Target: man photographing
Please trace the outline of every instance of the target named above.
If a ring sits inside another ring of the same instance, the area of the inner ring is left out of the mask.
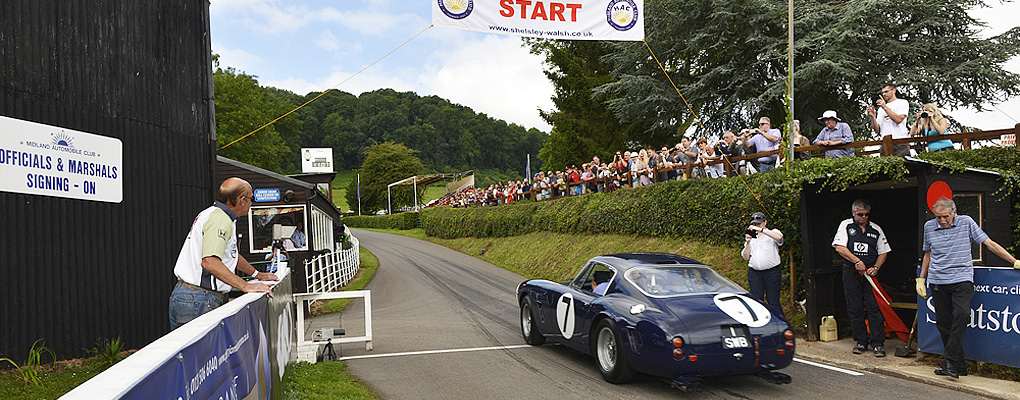
[[[896,85],[888,83],[883,86],[880,94],[873,104],[868,106],[867,111],[872,129],[881,136],[891,135],[893,139],[909,138],[906,117],[909,113],[909,103],[905,100],[896,98]],[[893,155],[902,157],[910,155],[908,144],[894,144]]]
[[[742,258],[748,261],[748,271],[747,275],[749,290],[753,298],[766,302],[777,313],[785,318],[780,302],[781,274],[779,248],[783,243],[783,234],[777,229],[768,229],[765,214],[761,212],[757,212],[752,215],[751,223],[747,228],[745,235],[745,243],[741,253]]]

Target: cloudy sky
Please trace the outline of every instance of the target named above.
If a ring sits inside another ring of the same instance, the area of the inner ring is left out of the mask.
[[[301,95],[330,88],[344,81],[337,89],[356,94],[383,88],[415,92],[422,96],[437,95],[495,118],[548,132],[550,128],[538,115],[538,109],[552,110],[552,86],[542,73],[542,60],[521,46],[521,38],[431,27],[431,0],[211,0],[212,51],[220,55],[220,63],[258,77],[260,84],[289,90]],[[966,124],[984,129],[1010,128],[1020,120],[1020,98],[1014,98],[980,114],[970,110],[953,110],[950,114]],[[998,0],[986,0],[993,7],[974,11],[976,17],[989,23],[988,35],[1000,33],[1015,25],[1008,20],[1020,14],[1020,2],[1001,4]],[[1020,73],[1020,58],[1015,58],[1005,68]],[[379,62],[352,78],[353,74],[381,58]],[[411,41],[390,55],[385,55],[413,37]]]

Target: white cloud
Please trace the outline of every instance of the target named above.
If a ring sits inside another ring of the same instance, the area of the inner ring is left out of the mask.
[[[422,89],[419,93],[423,95],[434,94],[471,108],[475,111],[529,128],[534,127],[547,132],[551,127],[538,115],[538,109],[552,109],[553,86],[542,73],[542,58],[529,53],[527,48],[521,46],[521,39],[516,37],[488,35],[478,40],[465,40],[465,35],[454,35],[458,40],[447,40],[451,48],[439,50],[418,76],[418,84]]]
[[[340,48],[340,44],[337,38],[333,34],[330,30],[324,30],[315,41],[316,44],[324,50],[328,52],[337,52]]]
[[[274,34],[297,31],[305,26],[314,19],[316,11],[303,7],[291,5],[282,5],[276,0],[210,0],[210,17],[229,22],[233,25],[240,25],[252,31]]]
[[[230,49],[213,41],[212,46],[212,52],[219,55],[219,64],[221,68],[232,67],[239,71],[252,75],[258,75],[254,71],[258,71],[263,62],[259,56],[240,49]]]

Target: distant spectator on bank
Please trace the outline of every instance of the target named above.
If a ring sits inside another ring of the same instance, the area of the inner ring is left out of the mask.
[[[825,146],[832,146],[853,143],[854,137],[849,125],[841,121],[834,110],[828,110],[823,113],[823,116],[817,120],[825,125],[813,142],[814,145]],[[839,149],[825,150],[825,157],[830,159],[854,156],[854,148]]]
[[[611,189],[607,186],[611,183],[612,172],[611,174],[610,166],[603,162],[598,169],[598,173],[597,177],[598,181],[596,185],[598,192],[607,192]]]
[[[948,121],[934,104],[930,103],[923,105],[910,131],[910,136],[938,136],[945,135],[948,129]],[[932,152],[954,149],[952,141],[946,139],[942,140],[932,141],[927,142],[927,149]]]
[[[881,136],[890,136],[894,139],[909,138],[906,118],[909,113],[909,103],[905,100],[897,98],[896,85],[888,83],[882,86],[881,92],[874,105],[869,105],[867,111],[872,129]],[[908,144],[894,144],[893,156],[910,156],[910,149]]]
[[[583,185],[578,184],[581,182],[580,176],[580,172],[576,165],[572,165],[569,170],[567,178],[571,186],[570,189],[572,195],[578,195],[583,194]]]
[[[778,149],[781,142],[781,131],[771,128],[770,118],[766,117],[761,117],[759,121],[759,127],[750,132],[754,135],[744,143],[745,148],[753,145],[757,153],[770,151]],[[759,157],[756,160],[758,165],[757,168],[759,172],[766,172],[774,168],[778,159],[778,154]]]
[[[715,148],[706,144],[703,148],[703,152],[701,155],[701,161],[704,166],[706,174],[709,178],[718,178],[726,176],[724,164],[716,162],[722,159],[721,155],[715,152]],[[713,162],[717,163],[712,164]]]
[[[722,140],[716,144],[716,152],[725,157],[739,157],[744,155],[744,148],[739,142],[736,130],[729,130],[723,133]],[[734,169],[737,174],[746,174],[746,160],[741,160],[736,162],[731,162]]]
[[[628,169],[628,161],[629,155],[626,151],[622,154],[618,151],[615,156],[613,163],[611,164],[612,168],[615,172],[616,182],[617,187],[623,186],[627,186],[627,182],[625,174]]]
[[[651,185],[651,180],[649,174],[649,161],[647,150],[641,148],[636,165],[635,173],[638,174],[636,180],[636,186],[647,186]]]
[[[663,182],[671,178],[670,173],[675,173],[671,168],[674,166],[670,157],[669,148],[665,146],[663,146],[660,151],[658,156],[659,162],[659,167],[662,171],[658,172],[658,182]]]
[[[704,153],[704,148],[708,147],[706,138],[700,138],[695,142],[695,146],[691,148],[688,154],[689,155],[693,152],[692,161],[693,166],[691,176],[694,179],[698,179],[707,177],[706,169],[705,168],[706,164],[702,156]]]

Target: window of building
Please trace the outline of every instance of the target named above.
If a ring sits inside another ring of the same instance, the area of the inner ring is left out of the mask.
[[[271,251],[273,240],[280,240],[288,250],[308,250],[307,230],[306,207],[302,206],[288,206],[284,207],[276,206],[254,206],[249,212],[249,253],[267,253]]]

